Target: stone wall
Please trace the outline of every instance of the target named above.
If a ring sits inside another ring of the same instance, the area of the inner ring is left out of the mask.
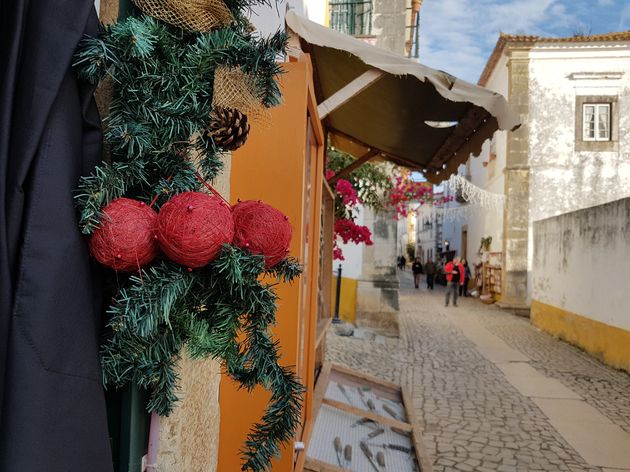
[[[219,401],[219,386],[221,378],[221,364],[214,360],[189,360],[184,353],[177,369],[180,379],[179,404],[170,416],[161,420],[158,457],[158,472],[198,471],[213,472],[217,470],[219,440],[220,408]],[[224,172],[212,183],[215,189],[228,200],[230,192],[230,169],[231,157],[226,153]]]
[[[531,46],[515,44],[510,47],[508,54],[508,74],[509,102],[514,111],[520,115],[522,122],[522,127],[508,134],[506,158],[504,172],[504,184],[506,201],[504,210],[502,251],[503,255],[502,294],[501,307],[519,310],[526,310],[528,293],[528,246],[529,210],[529,128],[527,120],[529,109],[529,50]]]
[[[614,365],[630,370],[630,310],[628,306],[628,294],[630,290],[630,277],[627,266],[630,259],[630,197],[620,200],[542,220],[534,223],[534,242],[532,319],[538,326],[579,345]]]
[[[406,24],[406,9],[408,6],[406,0],[374,0],[373,5],[373,13],[372,34],[376,36],[376,41],[375,45],[380,48],[385,49],[403,55],[405,54]]]
[[[372,229],[372,235],[373,245],[364,247],[362,273],[357,285],[357,324],[390,330],[397,334],[398,325],[397,320],[397,313],[399,309],[399,284],[396,272],[396,260],[397,222],[391,213],[383,213],[375,214],[370,208],[364,208],[364,224]]]

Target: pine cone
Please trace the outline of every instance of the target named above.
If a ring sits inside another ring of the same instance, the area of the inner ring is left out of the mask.
[[[246,115],[238,110],[233,108],[215,108],[210,115],[211,120],[207,130],[207,134],[212,137],[217,146],[227,151],[232,151],[237,149],[245,143],[249,134],[250,126]]]

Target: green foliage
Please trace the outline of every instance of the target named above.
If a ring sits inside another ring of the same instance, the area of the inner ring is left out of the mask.
[[[188,33],[142,14],[105,28],[101,38],[84,38],[73,62],[79,76],[95,84],[109,76],[113,85],[113,94],[105,125],[104,139],[111,151],[112,162],[100,164],[92,175],[82,178],[76,196],[80,212],[80,226],[83,234],[90,234],[98,227],[104,206],[121,195],[150,203],[155,197],[158,208],[175,194],[202,188],[201,180],[212,181],[222,169],[221,151],[205,132],[212,106],[214,72],[219,65],[237,66],[253,76],[260,89],[260,100],[266,106],[276,106],[282,99],[276,79],[281,69],[275,58],[284,52],[286,37],[282,32],[264,40],[248,32],[244,10],[267,0],[227,0],[236,20],[232,27],[199,34]],[[278,282],[292,282],[303,270],[295,259],[288,258],[271,269],[266,269],[263,258],[226,244],[217,259],[207,266],[191,272],[172,262],[160,261],[123,281],[108,311],[107,333],[101,347],[103,381],[106,386],[121,387],[132,382],[150,391],[149,410],[168,416],[177,401],[178,380],[176,366],[183,349],[193,359],[212,357],[223,362],[225,372],[249,391],[259,384],[272,393],[265,415],[252,428],[242,450],[243,470],[269,470],[271,458],[279,454],[281,442],[292,439],[299,422],[303,388],[292,370],[279,364],[278,343],[271,338],[268,328],[275,323],[277,297],[274,288]],[[275,277],[276,283],[264,282]]]
[[[190,272],[176,264],[164,261],[130,278],[128,286],[120,290],[108,313],[110,334],[101,349],[104,384],[121,387],[131,381],[151,391],[149,409],[168,416],[176,401],[177,378],[175,366],[181,350],[185,345],[189,356],[195,359],[209,357],[224,361],[226,373],[249,390],[260,384],[272,392],[270,404],[261,421],[255,425],[249,434],[243,450],[244,470],[266,470],[272,457],[279,453],[279,444],[290,439],[299,421],[302,387],[292,370],[279,365],[278,344],[269,336],[268,327],[275,322],[276,296],[271,285],[261,281],[259,275],[265,271],[263,258],[226,244],[218,258],[206,267]],[[301,267],[293,260],[286,260],[267,272],[290,283],[301,273]],[[244,342],[239,342],[239,332],[244,334]]]
[[[482,237],[481,239],[479,251],[480,255],[483,250],[488,251],[489,251],[491,246],[492,240],[492,236],[486,236],[488,237]]]
[[[350,181],[357,192],[364,205],[378,211],[382,210],[384,206],[383,197],[386,191],[392,188],[393,184],[389,173],[383,164],[368,162],[353,171],[344,178]],[[338,172],[349,165],[356,160],[353,156],[344,152],[329,147],[327,151],[327,168],[335,172]]]
[[[412,261],[415,259],[415,247],[414,243],[409,242],[406,246],[406,250],[409,260]]]
[[[275,77],[283,71],[275,58],[285,50],[286,34],[278,33],[269,38],[259,38],[248,32],[227,28],[199,34],[190,34],[145,15],[126,19],[106,28],[101,38],[87,38],[82,41],[74,63],[78,75],[94,84],[110,75],[114,90],[109,112],[105,120],[105,140],[111,148],[113,162],[127,164],[98,168],[94,175],[81,181],[78,198],[81,211],[81,229],[87,235],[96,229],[102,207],[122,194],[138,198],[163,191],[164,201],[175,193],[201,188],[189,156],[202,155],[198,163],[206,180],[212,180],[222,168],[219,151],[210,137],[204,133],[212,107],[214,72],[219,65],[239,66],[253,76],[261,91],[260,99],[266,107],[277,105],[281,100],[281,93]],[[168,178],[170,185],[153,188],[149,183]]]

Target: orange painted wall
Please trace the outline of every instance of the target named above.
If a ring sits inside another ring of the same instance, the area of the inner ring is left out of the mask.
[[[288,216],[293,228],[291,254],[303,261],[305,236],[305,217],[304,210],[307,125],[306,117],[309,92],[310,70],[307,63],[287,63],[286,72],[281,78],[284,100],[282,105],[272,109],[272,126],[266,130],[253,125],[246,145],[234,153],[232,159],[230,196],[234,203],[238,200],[259,199],[277,208]],[[270,396],[262,387],[252,392],[238,389],[233,381],[224,376],[221,381],[220,392],[221,416],[218,472],[234,472],[240,470],[241,461],[239,451],[251,426],[261,418]],[[279,306],[277,314],[278,323],[272,333],[281,342],[282,365],[296,365],[298,361],[300,315],[306,294],[302,283],[297,282],[292,285],[282,284],[277,287]],[[273,471],[290,472],[293,468],[293,444],[283,450],[281,457],[274,465]]]

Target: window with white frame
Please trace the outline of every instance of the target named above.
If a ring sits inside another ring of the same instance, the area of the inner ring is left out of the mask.
[[[583,134],[582,139],[585,141],[611,141],[611,103],[583,103],[583,123],[582,130]]]

